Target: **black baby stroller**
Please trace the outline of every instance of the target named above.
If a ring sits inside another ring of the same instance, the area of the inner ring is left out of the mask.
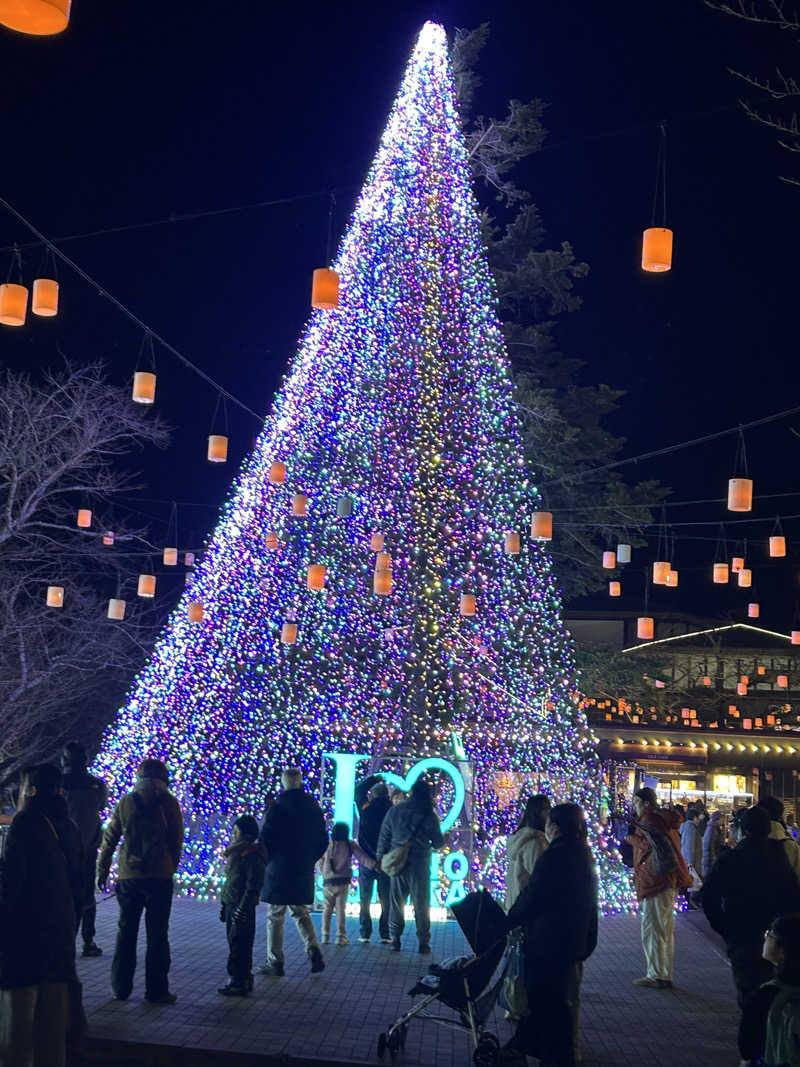
[[[392,1060],[405,1045],[408,1026],[412,1018],[429,1019],[449,1028],[466,1031],[471,1037],[474,1046],[473,1063],[479,1067],[493,1067],[497,1060],[499,1042],[495,1035],[485,1029],[487,1020],[496,1004],[508,961],[506,916],[502,909],[487,891],[469,893],[461,902],[452,906],[452,910],[474,954],[430,966],[428,975],[420,979],[410,991],[410,995],[422,997],[421,1001],[394,1022],[378,1039],[377,1056],[382,1059],[388,1049]],[[435,1000],[455,1012],[455,1018],[437,1015],[428,1010]]]

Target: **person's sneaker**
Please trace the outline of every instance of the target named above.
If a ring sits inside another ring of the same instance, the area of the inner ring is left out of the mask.
[[[370,937],[360,936],[359,937],[358,939],[359,943],[366,944],[370,942]]]
[[[311,964],[311,973],[318,973],[324,970],[325,966],[325,962],[319,946],[311,946],[308,950],[308,954]]]
[[[388,945],[392,943],[392,939],[389,937],[381,937],[381,940],[380,938],[382,944]]]
[[[167,992],[157,997],[145,997],[145,1000],[154,1005],[171,1005],[177,1002],[178,997],[175,993]]]
[[[230,997],[246,997],[248,994],[248,988],[245,986],[235,985],[231,983],[228,983],[224,986],[217,989],[218,993],[223,996]]]
[[[652,988],[655,989],[664,988],[661,980],[645,977],[634,979],[633,984],[640,987]]]
[[[329,944],[331,943],[331,939],[329,934],[323,934],[320,940],[322,944]]]
[[[390,939],[388,943],[391,951],[396,952],[401,952],[401,942],[400,938],[394,938]]]
[[[84,944],[82,952],[82,957],[98,957],[102,955],[102,950],[96,943],[93,942]]]
[[[420,944],[418,950],[419,954],[423,954],[423,955],[431,953],[431,949],[429,944]]]
[[[350,944],[349,938],[345,935],[339,935],[336,942],[338,946],[346,946]]]
[[[271,962],[267,961],[265,964],[258,968],[258,974],[271,977],[282,977],[285,975],[284,964],[283,962]]]
[[[129,998],[129,994],[124,995],[117,993],[112,993],[112,999],[116,1001],[122,1002],[126,1002]]]

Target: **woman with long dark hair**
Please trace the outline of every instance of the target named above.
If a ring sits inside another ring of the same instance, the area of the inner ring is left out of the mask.
[[[526,1055],[534,1056],[556,1067],[574,1067],[578,1053],[578,1003],[584,962],[594,950],[597,940],[598,888],[594,860],[587,842],[587,829],[583,811],[577,804],[557,804],[549,813],[545,833],[549,844],[508,915],[508,928],[523,927],[529,1014],[520,1021],[515,1035],[503,1051],[501,1062],[523,1062]]]
[[[507,867],[505,900],[506,910],[512,906],[527,883],[537,862],[547,847],[545,829],[551,806],[550,798],[542,793],[528,798],[517,830],[509,836],[507,846],[508,867]]]

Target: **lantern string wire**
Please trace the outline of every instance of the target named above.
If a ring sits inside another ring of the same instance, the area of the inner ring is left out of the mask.
[[[213,388],[254,418],[263,424],[265,416],[256,412],[209,375],[149,326],[125,305],[103,287],[81,267],[40,231],[34,225],[6,200],[0,196],[0,204],[33,234],[37,237],[39,242],[48,247],[53,254],[97,291],[98,295],[106,299],[148,335],[151,345],[154,338],[166,350]]]

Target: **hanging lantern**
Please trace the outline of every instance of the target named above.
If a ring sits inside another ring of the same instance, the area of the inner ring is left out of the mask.
[[[393,579],[391,570],[382,570],[374,572],[373,581],[373,594],[382,596],[389,595],[392,591],[393,583]]]
[[[22,33],[34,35],[53,35],[61,32],[68,26],[71,0],[0,0],[0,24]]]
[[[737,573],[741,572],[744,568],[745,561],[743,557],[733,557],[731,563],[731,573]]]
[[[391,571],[392,565],[391,555],[387,552],[381,551],[376,555],[375,568],[374,567],[376,573],[380,571]]]
[[[178,561],[178,550],[174,547],[165,547],[163,551],[163,564],[166,566],[176,566]]]
[[[729,579],[728,563],[716,563],[713,567],[713,582],[716,584],[726,584]]]
[[[618,564],[626,564],[631,562],[631,547],[629,544],[621,543],[617,545],[616,554]]]
[[[326,569],[325,565],[314,564],[308,565],[307,578],[307,589],[315,591],[322,591],[324,588]]]
[[[26,316],[28,295],[27,287],[13,283],[0,284],[0,323],[10,326],[20,327],[24,325]],[[3,18],[0,14],[0,22]]]
[[[763,665],[758,665],[757,668],[757,674],[760,676],[764,676],[766,673],[766,667]]]
[[[744,684],[747,685],[749,684],[749,675],[743,674],[740,677],[739,681]]]
[[[609,596],[614,597],[619,597],[621,594],[621,583],[618,581],[609,581]]]
[[[121,621],[124,619],[126,606],[126,601],[121,599],[111,598],[108,603],[107,616],[110,620]]]
[[[195,563],[195,554],[192,552],[186,552],[184,555],[184,565],[187,567],[193,567]]]
[[[280,641],[286,645],[295,645],[297,637],[298,627],[297,622],[286,621],[282,624]]]
[[[46,594],[46,604],[48,607],[59,608],[63,607],[64,588],[59,586],[48,586]]]
[[[227,461],[228,447],[228,436],[213,434],[208,437],[207,456],[208,462],[222,463]]]
[[[531,534],[532,538],[540,540],[552,540],[552,513],[548,512],[535,512],[532,517],[531,526]]]
[[[748,478],[731,478],[728,483],[728,499],[727,506],[728,510],[735,512],[748,512],[752,510],[753,481]]]
[[[520,534],[515,531],[506,531],[504,537],[504,548],[505,554],[516,555],[520,553]]]
[[[77,526],[81,528],[87,528],[91,527],[92,513],[90,509],[79,509],[77,515]]]
[[[31,307],[33,314],[42,317],[52,317],[56,315],[58,310],[58,301],[59,287],[56,280],[45,278],[34,279],[32,294],[32,303]]]
[[[274,532],[269,532],[265,538],[265,547],[269,550],[276,550],[278,547],[278,535]]]
[[[476,599],[474,594],[468,593],[462,593],[460,597],[460,613],[462,616],[469,617],[474,616],[476,612]]]
[[[748,691],[748,687],[747,683],[743,682],[739,682],[737,685],[737,691],[738,695],[742,696],[746,696]]]
[[[800,630],[791,630],[791,645],[800,645]]]
[[[114,544],[115,537],[114,532],[109,530],[110,531],[106,531],[102,537],[102,544],[106,546],[110,546]]]
[[[769,555],[772,557],[786,557],[786,541],[784,536],[777,535],[769,537]]]
[[[137,595],[146,598],[151,598],[155,596],[156,580],[155,575],[145,574],[140,574],[138,580]]]
[[[204,607],[201,601],[191,601],[188,605],[187,612],[188,620],[191,624],[203,621],[204,611]]]
[[[777,686],[781,688],[788,688],[788,676],[784,674],[777,675],[776,682]]]
[[[156,385],[156,376],[153,372],[137,371],[134,375],[132,394],[133,401],[144,404],[152,404],[154,401]]]
[[[752,719],[748,718],[744,718],[742,721],[742,725],[743,729],[747,730],[751,730],[753,725]]]
[[[614,569],[616,566],[616,553],[613,551],[604,551],[602,558],[602,567],[605,569]]]
[[[380,532],[372,532],[370,540],[370,550],[374,552],[380,552],[384,545],[384,534]]]
[[[341,518],[347,518],[352,514],[353,500],[351,496],[343,495],[337,500],[337,516]]]
[[[329,268],[317,268],[313,273],[311,303],[313,308],[331,310],[338,308],[339,304],[339,278],[337,273]]]
[[[307,497],[303,494],[297,493],[293,495],[292,504],[292,515],[296,517],[307,517]]]
[[[671,270],[673,245],[673,231],[663,227],[653,227],[645,230],[643,234],[642,249],[642,270],[649,272],[665,272]]]
[[[278,460],[276,460],[271,463],[268,475],[269,482],[272,484],[282,484],[285,482],[286,472],[286,467],[284,463]]]
[[[748,604],[748,617],[753,618],[758,618],[760,614],[760,605],[756,602],[752,602]]]
[[[674,588],[678,586],[678,571],[674,569],[670,569],[664,584],[669,587]]]
[[[652,617],[637,617],[637,637],[641,640],[651,640],[654,636],[654,621]]]
[[[671,564],[667,561],[655,561],[653,564],[653,570],[652,579],[654,584],[666,585],[667,577],[671,569]]]
[[[707,687],[711,685],[711,677],[707,675],[704,675],[702,681],[703,685]]]
[[[744,588],[750,587],[752,583],[752,571],[749,569],[743,569],[737,574],[738,586]]]

